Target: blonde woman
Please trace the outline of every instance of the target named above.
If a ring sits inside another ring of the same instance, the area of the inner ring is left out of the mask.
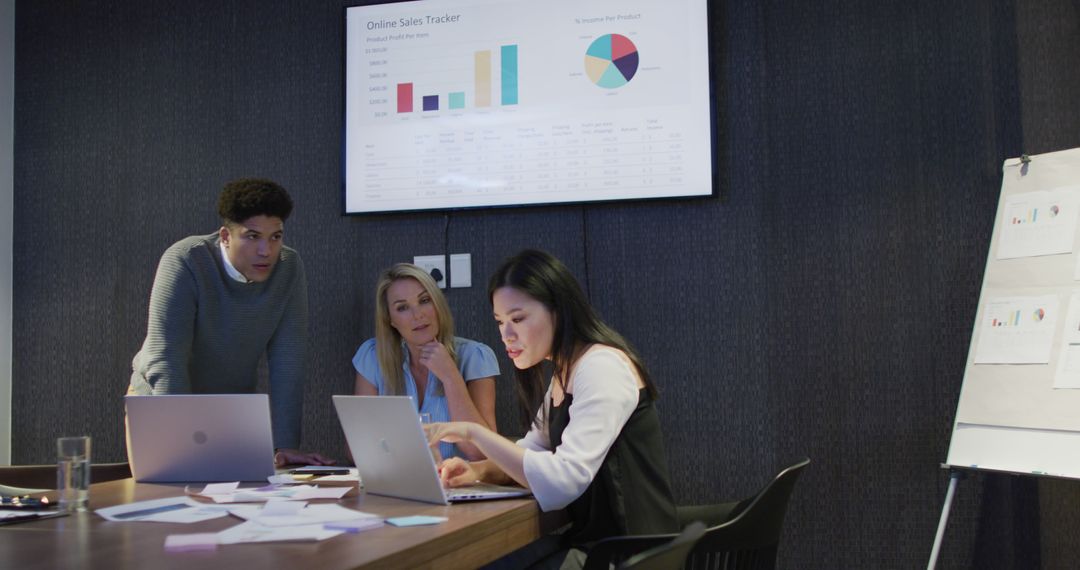
[[[493,350],[482,343],[454,336],[452,318],[446,299],[432,278],[421,267],[401,262],[382,272],[376,287],[375,338],[364,341],[352,359],[356,374],[355,395],[407,395],[413,398],[419,412],[429,414],[433,422],[472,422],[496,432],[495,405],[495,377],[500,373]],[[471,442],[455,444],[440,443],[440,451],[445,458],[454,457],[477,459],[484,457]]]

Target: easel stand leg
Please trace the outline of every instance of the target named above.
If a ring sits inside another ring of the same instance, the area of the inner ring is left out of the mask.
[[[955,470],[951,472],[950,480],[934,542],[928,566],[928,570],[935,570],[951,506],[957,485],[962,476],[961,472]]]

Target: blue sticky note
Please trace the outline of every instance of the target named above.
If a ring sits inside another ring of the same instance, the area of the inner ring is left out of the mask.
[[[449,520],[445,517],[416,515],[410,516],[390,518],[386,519],[386,522],[397,527],[403,527],[438,524]]]

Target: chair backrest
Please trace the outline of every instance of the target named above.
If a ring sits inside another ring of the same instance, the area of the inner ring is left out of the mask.
[[[56,483],[57,465],[34,465],[0,466],[0,484],[17,489],[28,489],[32,492],[55,489]]]
[[[804,459],[781,470],[774,479],[756,494],[735,505],[726,521],[709,528],[693,548],[683,567],[689,569],[707,568],[713,570],[770,570],[775,568],[776,555],[787,507],[797,479],[810,460]],[[586,570],[607,569],[609,564],[623,560],[636,553],[667,543],[678,535],[672,534],[661,535],[612,537],[597,542],[590,551],[585,566]],[[683,525],[691,521],[682,520]]]
[[[734,517],[722,524],[709,529],[693,550],[687,561],[686,568],[721,568],[729,570],[772,570],[775,566],[776,556],[788,504],[798,477],[810,462],[807,457],[800,461],[782,470],[773,480],[754,496],[742,502],[733,512]]]
[[[618,570],[667,570],[675,568],[681,568],[685,563],[689,554],[696,544],[706,532],[706,527],[704,523],[697,521],[687,526],[675,539],[637,554],[627,559],[618,566]]]
[[[17,495],[37,493],[52,490],[56,487],[57,466],[53,464],[38,465],[0,466],[0,495]],[[132,477],[127,461],[118,463],[100,463],[91,465],[91,483],[98,483]]]
[[[91,483],[100,483],[129,478],[132,477],[129,462],[106,463],[91,464]]]

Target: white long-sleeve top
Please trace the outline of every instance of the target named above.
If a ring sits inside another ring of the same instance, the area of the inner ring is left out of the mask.
[[[523,468],[525,477],[533,494],[543,511],[557,510],[565,507],[583,494],[598,472],[608,452],[636,407],[639,399],[639,378],[629,358],[619,350],[597,344],[588,350],[574,366],[565,391],[572,396],[569,411],[570,420],[562,434],[561,444],[552,451],[546,422],[541,423],[544,429],[537,429],[536,424],[517,444],[525,449]],[[550,385],[539,413],[547,415],[553,389]]]

